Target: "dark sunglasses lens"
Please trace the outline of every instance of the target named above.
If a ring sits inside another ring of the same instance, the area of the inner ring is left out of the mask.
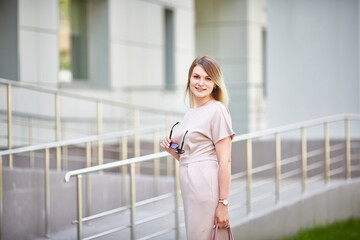
[[[182,150],[180,152],[180,149],[176,149],[175,152],[178,154],[182,154],[186,151]]]
[[[178,148],[179,145],[176,143],[172,142],[170,145],[171,148],[174,149]]]

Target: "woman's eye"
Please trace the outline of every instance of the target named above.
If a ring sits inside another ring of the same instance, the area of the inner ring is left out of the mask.
[[[194,78],[199,78],[199,76],[194,76]]]
[[[207,78],[205,79],[211,81],[211,78]]]

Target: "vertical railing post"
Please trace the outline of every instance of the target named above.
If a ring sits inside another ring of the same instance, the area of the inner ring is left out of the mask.
[[[8,129],[8,149],[12,149],[12,89],[11,84],[8,84],[7,87],[7,107],[8,121],[7,125]],[[12,168],[13,166],[13,157],[11,153],[8,158],[9,158],[9,167]]]
[[[325,155],[325,183],[328,184],[330,180],[330,174],[329,176],[330,166],[330,147],[329,130],[329,126],[328,122],[325,122],[324,125],[324,133],[325,137],[324,141]]]
[[[276,172],[276,203],[279,203],[280,199],[281,178],[281,140],[280,135],[281,134],[277,133],[275,135],[275,150]]]
[[[307,174],[307,142],[306,131],[305,127],[302,127],[301,130],[301,136],[302,145],[301,143],[302,151],[302,193],[304,193],[306,192]]]
[[[127,180],[128,167],[129,166],[125,165],[123,166],[122,167],[122,200],[124,205],[127,204],[128,189]],[[128,158],[128,151],[127,136],[123,136],[122,139],[121,143],[122,155],[122,160],[124,160]]]
[[[29,144],[30,146],[33,145],[34,141],[33,143],[33,117],[30,116],[29,119]],[[34,168],[35,166],[35,153],[32,151],[29,152],[30,162],[30,168]]]
[[[253,160],[252,153],[252,140],[250,139],[248,139],[246,143],[247,147],[247,213],[249,216],[251,212],[251,208],[252,190],[252,164]]]
[[[48,239],[50,236],[50,222],[49,224],[50,218],[50,172],[49,174],[50,168],[50,152],[48,148],[46,148],[45,151],[45,175],[44,181],[45,183],[45,235]]]
[[[135,109],[134,112],[134,128],[136,132],[135,131],[134,142],[134,157],[139,157],[141,153],[140,152],[140,138],[138,130],[139,130],[140,120],[140,113],[138,109]],[[140,163],[139,163],[137,164],[136,165],[136,173],[140,174]]]
[[[91,183],[91,176],[92,175],[88,174],[86,176],[86,188],[87,186],[86,195],[86,214],[89,216],[91,212],[91,194],[92,190]],[[86,145],[86,168],[92,167],[91,166],[91,142],[87,142]]]
[[[67,170],[68,168],[68,146],[63,146],[62,149],[63,166],[63,170]],[[66,138],[66,123],[64,119],[62,122],[61,132],[62,130],[62,139],[65,140]]]
[[[103,130],[102,113],[102,103],[103,102],[99,101],[97,103],[97,133],[98,135],[102,134]],[[98,165],[104,164],[103,163],[103,142],[104,141],[100,140],[98,142]]]
[[[349,120],[350,119],[346,118],[345,123],[345,131],[346,131],[345,135],[346,139],[346,176],[347,180],[351,179],[351,149],[350,132],[350,125]]]
[[[179,240],[180,238],[180,190],[179,171],[179,161],[175,161],[175,172],[174,170],[175,178],[175,230],[176,238],[174,239]]]
[[[2,240],[3,232],[3,171],[2,166],[3,168],[2,156],[0,156],[0,240]]]
[[[82,239],[82,235],[83,223],[82,218],[83,220],[83,211],[82,192],[82,175],[77,175],[77,211],[78,209],[77,216],[78,220],[77,231],[77,239],[80,240]]]
[[[160,159],[158,158],[156,159],[154,159],[154,183],[155,195],[157,196],[159,193],[159,185],[160,167]],[[159,132],[156,130],[154,133],[154,153],[158,153],[160,151],[159,136]]]
[[[55,96],[55,119],[56,137],[56,141],[60,141],[61,139],[61,130],[60,111],[60,97],[58,93],[56,93]],[[57,146],[56,149],[56,165],[57,171],[60,171],[61,169],[61,147]]]
[[[131,239],[134,240],[135,240],[135,218],[136,208],[135,204],[136,200],[136,189],[135,178],[136,164],[132,163],[130,167],[130,187],[131,195],[130,193],[131,201],[130,217],[131,229]]]

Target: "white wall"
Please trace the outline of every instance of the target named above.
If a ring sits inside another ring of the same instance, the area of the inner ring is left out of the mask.
[[[232,117],[234,130],[238,134],[262,129],[264,119],[262,107],[263,99],[261,88],[253,88],[254,84],[261,85],[263,80],[263,75],[262,42],[261,33],[262,29],[266,27],[266,5],[264,0],[196,0],[196,52],[198,56],[205,55],[209,55],[215,58],[220,64],[223,72],[224,78],[229,90],[230,100],[229,106]]]
[[[268,0],[268,102],[267,111],[269,127],[272,127],[334,114],[345,113],[360,113],[359,95],[360,91],[359,85],[359,9],[357,0],[294,0],[290,1]]]
[[[155,106],[161,108],[174,110],[175,108],[184,109],[184,87],[186,83],[187,70],[191,63],[194,57],[194,18],[192,0],[182,1],[168,1],[114,0],[110,0],[110,37],[111,81],[114,97],[119,100],[124,100],[128,102],[148,106]],[[164,12],[166,8],[172,9],[174,13],[175,49],[175,83],[180,86],[177,91],[164,91],[165,77],[165,33]]]
[[[59,66],[58,33],[58,0],[34,0],[30,1],[26,0],[19,0],[19,51],[20,73],[20,81],[29,82],[45,85],[56,86]]]

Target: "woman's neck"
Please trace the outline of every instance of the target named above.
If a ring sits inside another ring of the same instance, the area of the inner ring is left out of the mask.
[[[201,107],[211,102],[215,101],[215,99],[211,97],[207,98],[197,99],[194,98],[193,103],[193,108],[196,108]]]

